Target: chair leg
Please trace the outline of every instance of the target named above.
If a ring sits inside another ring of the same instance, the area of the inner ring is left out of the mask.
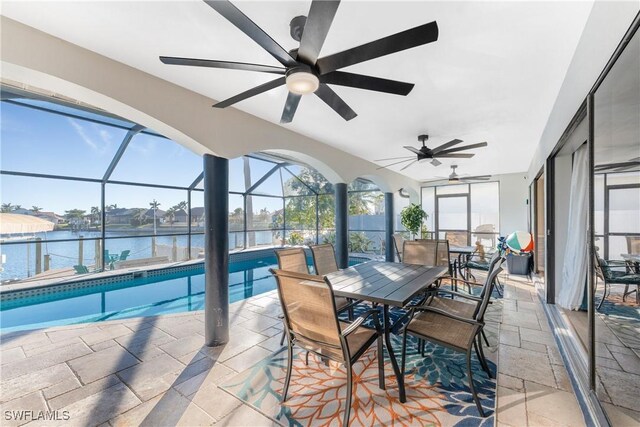
[[[626,300],[626,296],[627,296],[629,292],[628,293],[629,286],[630,285],[626,284],[624,289],[623,296],[623,302],[627,301]]]
[[[421,347],[420,352],[421,350],[421,355],[422,357],[426,357],[426,342],[425,340],[421,340]]]
[[[407,337],[407,333],[406,326],[403,332],[402,348],[401,355],[401,367],[400,372],[401,370],[401,375],[404,376],[405,367],[406,363],[406,355]]]
[[[287,369],[285,381],[283,391],[282,402],[286,401],[289,386],[292,372],[293,356],[293,347],[291,342],[289,341],[287,348]]]
[[[280,346],[283,346],[286,336],[286,332],[284,329],[280,340]]]
[[[353,307],[349,307],[348,310],[348,319],[351,321],[353,321],[354,317],[354,314]]]
[[[310,352],[308,351],[306,351],[305,358],[305,365],[308,366],[309,364],[309,356]]]
[[[343,427],[349,427],[349,421],[351,409],[352,397],[352,366],[348,361],[346,365],[347,375],[347,386],[346,395],[345,412],[343,420]]]
[[[596,308],[598,310],[600,309],[606,297],[607,289],[607,284],[605,280],[604,285],[604,289],[603,294],[601,300]]]
[[[481,364],[483,369],[488,374],[489,378],[494,378],[492,373],[489,367],[484,354],[480,337],[477,337],[477,344],[475,340],[474,339],[474,344],[476,352],[476,353]]]
[[[488,341],[487,337],[484,331],[485,330],[481,330],[482,339],[483,337],[485,344],[486,342],[487,347],[490,347],[490,345]]]
[[[471,367],[471,348],[469,348],[467,352],[467,373],[469,380],[469,386],[471,391],[480,416],[484,418],[485,416],[484,412],[481,405],[474,386]]]
[[[378,363],[379,387],[382,391],[386,389],[385,381],[384,364],[384,356],[383,339],[381,334],[377,339]]]

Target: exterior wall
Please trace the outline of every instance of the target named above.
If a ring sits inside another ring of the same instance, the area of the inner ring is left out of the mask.
[[[529,196],[528,192],[529,180],[526,173],[516,173],[495,176],[500,184],[500,231],[503,236],[515,231],[528,231],[528,200]]]
[[[528,175],[532,177],[538,172],[553,149],[574,115],[577,111],[631,24],[639,10],[638,1],[595,1],[593,7],[554,105],[529,168]]]
[[[386,170],[376,170],[377,165],[285,128],[232,108],[213,110],[210,106],[216,101],[42,32],[1,15],[0,20],[1,41],[2,77],[71,97],[149,127],[199,154],[212,153],[222,157],[231,158],[258,151],[279,149],[294,153],[305,153],[298,157],[318,170],[333,183],[342,182],[347,183],[360,176],[375,176],[375,181],[383,191],[396,191],[401,187],[418,189],[418,183],[402,175]]]

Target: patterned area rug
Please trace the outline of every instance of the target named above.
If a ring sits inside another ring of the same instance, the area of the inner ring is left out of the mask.
[[[399,402],[396,381],[388,355],[385,359],[385,373],[386,391],[378,389],[377,355],[375,343],[354,367],[354,385],[350,426],[428,426],[435,425],[458,426],[492,426],[494,422],[495,394],[496,383],[482,369],[474,354],[472,363],[474,382],[487,417],[480,418],[468,387],[465,356],[440,346],[428,344],[424,358],[418,353],[414,339],[408,345],[405,381],[407,402],[403,404]],[[342,367],[332,362],[328,366],[315,356],[311,354],[308,367],[304,362],[304,353],[295,354],[293,371],[288,401],[284,405],[280,402],[286,367],[286,349],[283,348],[251,368],[237,375],[221,387],[284,426],[341,426],[345,403],[346,373]],[[393,335],[394,349],[399,357],[401,346],[401,337]],[[489,341],[495,346],[497,337],[490,335]],[[492,304],[494,314],[502,304]],[[489,360],[491,371],[495,374],[496,366]]]

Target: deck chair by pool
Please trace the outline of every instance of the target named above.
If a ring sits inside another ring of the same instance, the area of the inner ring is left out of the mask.
[[[121,252],[119,256],[119,261],[123,261],[127,260],[128,257],[130,253],[130,250],[125,250]]]
[[[384,390],[384,368],[382,330],[379,319],[379,310],[369,309],[352,323],[343,322],[339,320],[332,288],[320,276],[274,270],[270,270],[276,279],[278,292],[284,315],[285,333],[288,339],[287,352],[287,368],[282,397],[282,402],[286,402],[292,373],[294,346],[344,365],[347,378],[346,403],[342,426],[347,427],[349,423],[352,397],[353,366],[365,352],[377,341],[379,387]],[[367,319],[371,319],[375,329],[361,327]]]
[[[74,265],[73,267],[76,272],[76,274],[86,274],[90,273],[90,272],[87,266],[83,265]]]
[[[479,413],[483,418],[485,415],[474,386],[471,367],[471,352],[473,347],[483,368],[492,379],[493,375],[486,361],[482,347],[481,335],[484,325],[484,317],[490,298],[496,277],[501,270],[501,265],[504,260],[501,256],[496,262],[492,270],[486,279],[481,297],[476,297],[441,289],[433,290],[434,294],[453,294],[470,302],[463,302],[435,296],[428,299],[426,303],[422,305],[410,306],[409,321],[403,330],[401,372],[405,372],[407,342],[407,335],[411,335],[421,340],[426,340],[458,352],[466,353],[467,374],[469,382],[469,387]],[[461,304],[467,304],[462,308]]]

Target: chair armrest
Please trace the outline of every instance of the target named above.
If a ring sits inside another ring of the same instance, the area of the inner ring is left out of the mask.
[[[376,315],[374,318],[374,322],[378,330],[380,326],[379,321],[379,311],[376,309],[372,309],[367,311],[354,320],[347,328],[342,331],[342,335],[345,337],[352,333],[362,325],[367,318],[374,314]]]
[[[479,286],[484,286],[484,284],[482,283],[467,280],[458,278],[453,278],[454,281],[459,282],[467,283],[467,284]]]
[[[452,295],[454,295],[467,299],[479,302],[483,299],[470,295],[444,289],[430,289],[426,291],[428,292],[426,293],[444,293]]]
[[[455,315],[447,312],[443,310],[428,306],[423,306],[421,307],[417,307],[413,310],[424,312],[431,312],[459,321],[473,325],[480,326],[484,326],[479,322],[474,319],[464,317]]]

